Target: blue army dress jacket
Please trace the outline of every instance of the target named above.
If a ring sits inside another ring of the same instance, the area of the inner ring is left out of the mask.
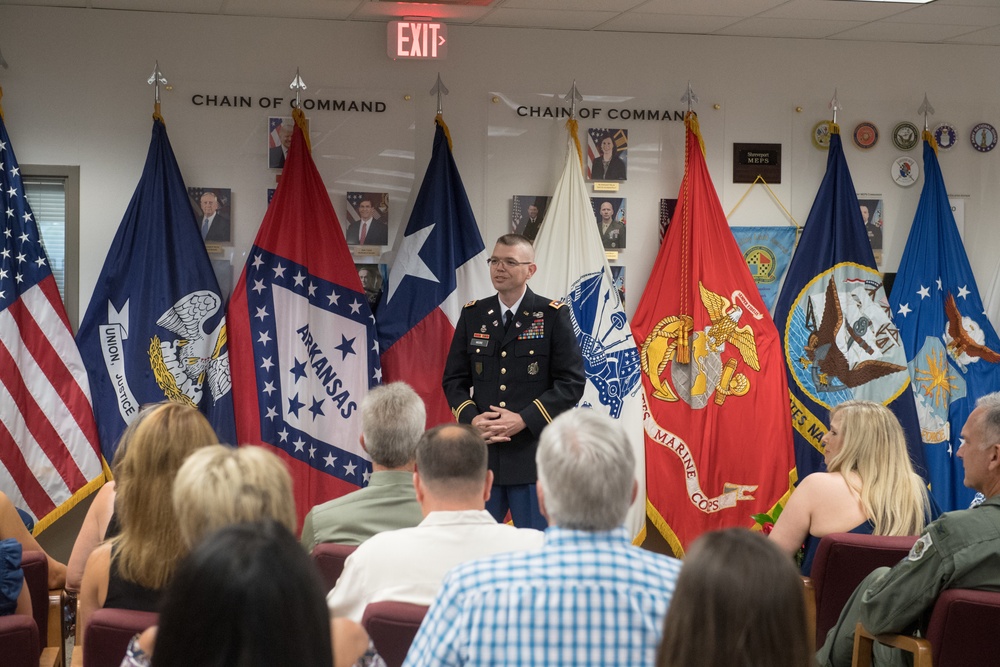
[[[460,423],[470,424],[477,415],[490,411],[491,404],[517,412],[525,422],[526,428],[512,437],[511,441],[488,445],[489,467],[494,473],[494,483],[500,485],[532,484],[537,481],[535,453],[540,432],[553,418],[576,405],[582,396],[586,382],[581,355],[567,307],[563,303],[538,296],[528,288],[508,330],[504,332],[502,304],[497,296],[468,303],[462,310],[448,356],[443,377],[443,388],[453,414]]]

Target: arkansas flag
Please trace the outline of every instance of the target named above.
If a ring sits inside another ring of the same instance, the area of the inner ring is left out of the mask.
[[[224,301],[162,119],[155,116],[144,169],[109,250],[76,339],[88,369],[103,455],[110,465],[122,433],[144,404],[170,400],[197,407],[206,415],[221,443],[235,443],[235,430]]]
[[[642,422],[645,433],[648,515],[678,556],[702,532],[733,526],[753,526],[751,514],[769,512],[789,490],[789,476],[794,467],[787,387],[780,340],[728,224],[709,175],[696,115],[690,112],[686,120],[685,172],[676,210],[633,319],[632,331],[640,350],[641,372],[646,404]]]
[[[977,400],[986,394],[1000,390],[1000,339],[986,315],[972,270],[954,219],[936,152],[935,140],[929,132],[924,132],[924,185],[890,298],[890,304],[906,354],[920,427],[931,491],[944,512],[967,508],[975,492],[964,486],[964,466],[956,454],[961,442],[960,433]]]
[[[287,464],[293,478],[299,520],[317,503],[349,493],[367,482],[371,469],[370,461],[360,446],[361,423],[359,405],[369,389],[379,383],[381,377],[374,319],[325,185],[314,164],[304,131],[305,117],[296,109],[294,134],[280,183],[267,211],[229,305],[230,338],[238,443],[270,446]]]
[[[627,433],[635,454],[639,492],[626,520],[631,536],[639,543],[644,539],[644,463],[641,427],[641,406],[638,353],[618,291],[614,284],[585,183],[576,120],[567,121],[568,143],[564,165],[535,243],[537,271],[530,284],[537,293],[560,299],[570,306],[570,316],[583,359],[587,381],[580,405],[599,410],[619,420]]]
[[[448,352],[463,305],[473,299],[482,297],[493,291],[486,262],[485,247],[452,152],[450,133],[439,114],[435,119],[436,126],[432,155],[378,307],[378,331],[384,382],[404,381],[414,388],[424,401],[427,413],[427,428],[454,420],[443,391],[441,381]]]
[[[0,488],[16,506],[28,511],[36,521],[36,534],[104,482],[88,378],[40,237],[38,225],[27,200],[19,167],[0,111],[0,303]]]

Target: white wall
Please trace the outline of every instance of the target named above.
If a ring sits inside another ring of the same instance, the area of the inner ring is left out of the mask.
[[[249,248],[265,208],[265,189],[274,185],[274,172],[266,170],[263,138],[267,110],[197,107],[190,102],[195,91],[289,97],[288,85],[298,67],[315,97],[385,100],[392,111],[383,115],[317,112],[310,115],[315,155],[339,214],[343,213],[343,192],[359,181],[384,145],[413,150],[412,178],[396,175],[395,182],[420,182],[430,151],[436,100],[427,94],[438,71],[451,91],[444,104],[457,159],[486,242],[508,229],[510,194],[536,194],[546,173],[550,190],[562,159],[559,121],[531,121],[549,139],[537,145],[530,170],[489,157],[504,152],[488,128],[517,117],[490,101],[496,91],[515,98],[566,91],[574,78],[588,96],[617,96],[674,109],[689,79],[696,90],[711,173],[727,213],[748,188],[730,182],[733,141],[783,144],[783,182],[773,190],[801,224],[805,220],[825,166],[826,154],[812,147],[809,133],[815,122],[828,117],[827,103],[836,86],[844,109],[839,116],[847,144],[857,121],[872,120],[883,133],[879,144],[867,153],[848,145],[847,156],[858,192],[882,193],[886,201],[885,270],[897,268],[919,195],[920,184],[903,190],[890,181],[889,166],[898,154],[888,133],[902,119],[922,124],[916,113],[925,91],[938,112],[931,123],[947,120],[958,127],[961,144],[940,158],[949,193],[967,195],[965,240],[981,290],[991,284],[1000,244],[995,215],[1000,206],[1000,150],[980,155],[967,144],[970,127],[983,120],[1000,126],[1000,91],[995,70],[1000,48],[985,47],[605,33],[451,26],[448,59],[442,62],[394,62],[385,55],[385,24],[0,6],[0,43],[11,69],[0,72],[7,125],[21,163],[81,166],[81,317],[142,167],[149,141],[153,93],[146,82],[156,58],[174,89],[163,94],[163,115],[187,184],[233,188],[237,255]],[[657,200],[676,195],[683,168],[682,123],[619,123],[663,147],[647,174],[622,186],[629,201],[629,245],[618,262],[627,265],[631,311],[655,257]],[[738,224],[773,224],[778,210],[757,192],[734,215]],[[402,195],[393,199],[392,235],[404,221]]]

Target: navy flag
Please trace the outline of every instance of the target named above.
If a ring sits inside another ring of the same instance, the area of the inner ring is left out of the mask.
[[[896,415],[904,429],[916,472],[926,475],[922,450],[919,446],[919,426],[911,392],[904,348],[894,321],[864,226],[856,193],[846,162],[838,127],[833,124],[826,172],[802,232],[775,309],[775,322],[782,339],[787,366],[798,480],[824,466],[821,440],[827,429],[829,409],[849,399],[867,399],[887,405]]]
[[[979,397],[1000,389],[1000,339],[986,316],[973,273],[953,216],[937,157],[934,137],[924,132],[924,186],[893,288],[890,303],[906,351],[932,491],[944,512],[968,507],[975,492],[963,486],[964,468],[956,453],[960,444],[960,431]]]
[[[212,424],[221,442],[236,443],[224,302],[162,119],[153,122],[151,142],[141,177],[113,241],[76,339],[88,370],[103,455],[110,464],[122,432],[143,404],[171,400],[199,407]]]

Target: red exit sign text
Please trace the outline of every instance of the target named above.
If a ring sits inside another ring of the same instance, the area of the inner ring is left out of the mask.
[[[428,21],[392,21],[387,24],[387,54],[394,59],[444,59],[447,54],[447,27],[445,23]]]

